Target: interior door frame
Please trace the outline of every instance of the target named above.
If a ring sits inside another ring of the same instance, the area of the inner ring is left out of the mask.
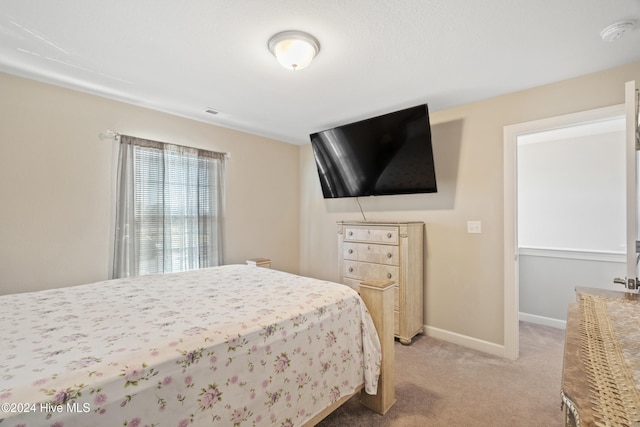
[[[626,222],[627,246],[627,272],[626,279],[627,283],[626,288],[634,290],[638,288],[637,278],[638,276],[636,255],[637,257],[638,225],[637,161],[636,135],[638,123],[636,92],[636,86],[635,81],[630,81],[625,83],[625,106],[626,128],[626,196],[627,204],[626,211],[627,215]]]
[[[519,359],[519,267],[517,225],[518,212],[517,207],[517,145],[518,137],[527,134],[577,125],[597,122],[625,116],[625,103],[611,106],[532,121],[505,126],[503,134],[504,198],[504,339],[504,357],[513,360]]]

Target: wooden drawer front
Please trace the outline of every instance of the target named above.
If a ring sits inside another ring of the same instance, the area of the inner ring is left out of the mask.
[[[362,280],[392,280],[397,283],[399,282],[399,268],[395,266],[371,263],[344,260],[344,277],[347,278]]]
[[[343,274],[345,278],[355,279],[360,281],[361,277],[359,275],[358,261],[349,261],[345,260],[344,263],[344,270]]]
[[[399,268],[395,266],[383,265],[378,266],[379,273],[380,273],[378,277],[382,280],[390,280],[394,281],[398,286],[400,282],[399,275]]]
[[[381,250],[380,254],[380,258],[379,262],[383,264],[393,265],[398,266],[399,264],[399,255],[398,246],[379,246],[380,250]]]
[[[393,244],[398,244],[398,227],[378,227],[374,228],[358,227],[346,227],[345,230],[344,241],[360,241],[376,243]]]
[[[346,260],[358,260],[358,244],[356,243],[345,242],[343,248],[343,259]]]
[[[381,248],[382,250],[381,245],[369,244],[356,244],[358,253],[358,260],[360,261],[372,263],[380,263]]]
[[[379,270],[380,265],[376,264],[368,263],[358,263],[358,277],[364,280],[370,279],[377,280],[383,279]]]
[[[343,259],[348,260],[355,260],[364,262],[385,264],[392,265],[399,265],[398,246],[385,245],[362,243],[345,242],[343,249]]]

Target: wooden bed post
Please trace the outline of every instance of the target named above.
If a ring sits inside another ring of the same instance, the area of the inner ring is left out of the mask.
[[[361,402],[366,406],[374,411],[384,415],[396,401],[395,394],[394,319],[394,281],[365,281],[360,284],[360,294],[370,313],[379,336],[382,352],[382,361],[377,393],[376,395],[369,395],[363,389],[361,393]]]

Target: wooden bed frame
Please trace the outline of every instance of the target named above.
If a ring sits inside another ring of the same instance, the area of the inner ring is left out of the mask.
[[[374,323],[381,343],[382,357],[381,368],[378,385],[377,395],[369,395],[363,389],[364,385],[358,386],[352,395],[345,396],[324,410],[306,423],[304,427],[310,427],[316,425],[357,393],[361,394],[361,403],[377,413],[384,415],[396,401],[394,385],[395,381],[394,366],[395,361],[394,352],[394,281],[365,281],[360,283],[360,296],[365,303]]]

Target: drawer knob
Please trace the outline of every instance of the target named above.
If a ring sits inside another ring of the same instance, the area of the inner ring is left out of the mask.
[[[387,253],[387,258],[392,258],[393,254],[392,256],[392,253]]]
[[[391,238],[392,237],[392,233],[387,233],[387,238]]]
[[[387,273],[387,275],[386,275],[388,279],[391,279],[392,278],[392,274],[391,273]]]
[[[354,253],[353,252],[353,249],[349,249],[348,252],[350,254]]]
[[[351,273],[354,271],[353,267],[349,267],[348,271]]]
[[[353,232],[351,230],[348,234],[349,236],[353,236]]]

